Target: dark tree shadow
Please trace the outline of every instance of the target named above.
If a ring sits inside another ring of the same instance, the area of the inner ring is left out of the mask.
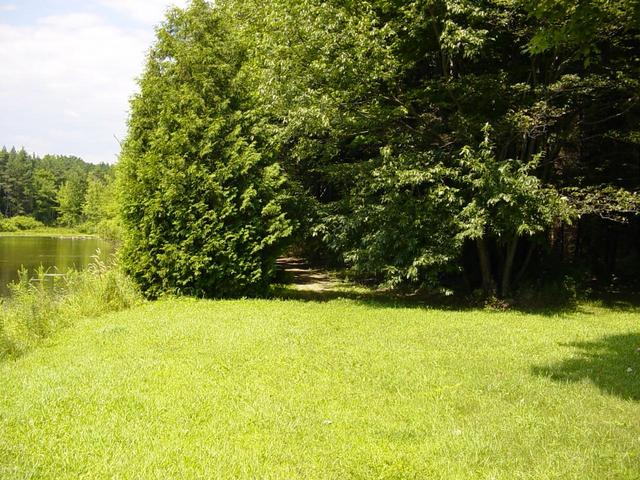
[[[421,292],[378,290],[346,283],[329,285],[318,289],[310,288],[299,289],[295,286],[308,286],[313,284],[304,279],[296,278],[295,283],[289,282],[273,285],[269,293],[269,298],[321,303],[339,299],[348,299],[373,308],[393,308],[432,309],[463,312],[484,309],[498,311],[508,310],[525,314],[553,317],[560,315],[579,312],[585,314],[590,313],[575,302],[534,306],[529,306],[499,302],[494,305],[488,304],[483,300],[467,295],[446,295],[435,292]]]
[[[592,299],[598,301],[603,306],[610,309],[622,312],[640,312],[640,293],[636,292],[621,292],[617,293],[611,292],[607,292],[603,293],[596,293],[592,295]]]
[[[608,336],[594,342],[579,342],[560,345],[575,350],[575,356],[553,365],[532,367],[532,372],[536,375],[546,377],[558,382],[579,382],[587,379],[604,392],[627,400],[640,401],[640,333],[631,333],[623,335]]]
[[[584,308],[576,298],[564,296],[555,289],[547,295],[539,295],[534,300],[518,297],[505,301],[477,297],[471,292],[455,289],[455,295],[448,295],[435,290],[416,290],[408,287],[404,290],[379,290],[369,285],[349,282],[340,278],[340,272],[329,273],[323,266],[311,265],[306,259],[291,257],[284,257],[277,260],[276,282],[267,296],[273,298],[313,302],[326,302],[338,299],[349,299],[372,307],[389,308],[421,308],[463,311],[475,310],[482,308],[497,310],[508,310],[521,313],[553,317],[566,314],[578,313],[589,314],[589,310]],[[627,312],[640,312],[640,294],[634,292],[628,293],[599,292],[592,295],[589,299],[611,310]]]
[[[454,311],[470,311],[479,309],[478,304],[461,297],[440,295],[409,294],[400,292],[382,291],[371,289],[349,289],[339,285],[318,290],[296,289],[289,285],[277,285],[272,287],[269,297],[279,299],[300,301],[314,303],[323,303],[339,299],[352,300],[362,305],[374,308],[430,309]]]

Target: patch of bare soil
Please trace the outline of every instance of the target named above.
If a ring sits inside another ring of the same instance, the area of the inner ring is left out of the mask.
[[[329,290],[340,282],[330,276],[326,271],[311,267],[305,259],[291,257],[277,259],[277,266],[282,270],[289,283],[294,286],[296,290],[305,291],[321,292]]]

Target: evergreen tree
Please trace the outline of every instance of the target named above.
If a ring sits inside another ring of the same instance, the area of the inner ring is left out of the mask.
[[[32,190],[32,183],[34,160],[24,149],[17,151],[13,148],[9,153],[1,178],[3,194],[4,212],[4,216],[24,215],[30,213],[33,205]]]
[[[48,225],[56,224],[60,213],[65,212],[60,222],[68,226],[76,226],[85,219],[79,206],[86,202],[83,197],[88,177],[92,177],[101,182],[106,182],[113,177],[113,167],[105,164],[89,164],[76,157],[46,155],[42,158],[27,154],[24,149],[18,150],[12,148],[9,152],[4,146],[0,153],[0,213],[5,216],[28,215]],[[64,206],[60,206],[58,196],[63,199]]]
[[[157,33],[157,41],[150,54],[146,69],[140,83],[141,93],[133,100],[128,136],[119,168],[122,197],[122,215],[125,231],[122,259],[126,269],[150,296],[171,292],[219,297],[233,295],[254,294],[263,292],[274,272],[276,257],[283,241],[291,233],[291,225],[283,213],[280,197],[283,176],[279,165],[256,150],[243,109],[246,94],[238,83],[238,75],[245,58],[245,52],[219,10],[205,2],[196,0],[184,11],[173,9]]]

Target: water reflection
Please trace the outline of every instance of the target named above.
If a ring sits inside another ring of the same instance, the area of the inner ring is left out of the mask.
[[[63,273],[71,268],[78,269],[86,268],[95,252],[100,249],[103,255],[110,255],[113,251],[113,246],[108,242],[95,238],[87,238],[77,237],[73,238],[51,237],[7,236],[0,238],[0,296],[6,296],[8,292],[7,284],[18,279],[18,271],[22,266],[32,272],[42,265],[52,273]]]

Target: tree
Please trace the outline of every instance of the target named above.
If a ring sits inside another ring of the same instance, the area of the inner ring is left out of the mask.
[[[17,151],[13,149],[9,152],[0,180],[2,185],[3,201],[3,212],[5,216],[9,216],[22,215],[30,213],[33,206],[32,189],[34,158],[27,154],[24,149]]]
[[[42,168],[36,168],[33,178],[33,214],[36,219],[46,224],[52,224],[56,220],[59,206],[57,196],[58,191],[56,187],[54,174],[50,171]]]
[[[531,240],[565,223],[570,213],[560,190],[575,204],[585,196],[574,193],[598,189],[602,197],[619,188],[637,189],[637,176],[619,172],[638,172],[637,119],[639,102],[638,64],[628,60],[637,47],[637,2],[564,2],[437,0],[346,2],[309,0],[302,2],[279,0],[248,6],[238,18],[260,31],[251,37],[260,39],[251,54],[262,94],[255,97],[261,117],[288,174],[313,201],[312,228],[356,272],[392,283],[434,281],[437,273],[459,268],[462,254],[472,239],[477,245],[474,262],[467,262],[470,277],[479,270],[486,291],[492,291],[491,283],[500,283],[503,296],[511,290],[514,263],[524,273],[537,243]],[[492,147],[484,142],[481,131],[486,123],[493,125]],[[482,228],[472,235],[468,222],[482,220]]]
[[[119,177],[125,238],[122,254],[123,265],[150,297],[169,292],[218,297],[262,293],[275,271],[275,259],[293,227],[282,210],[283,171],[273,160],[257,152],[243,108],[246,94],[237,79],[246,54],[226,22],[220,9],[200,0],[196,0],[185,10],[172,9],[165,22],[157,31],[157,41],[150,53],[145,72],[140,82],[141,92],[133,101],[128,134],[119,169]]]
[[[114,175],[106,175],[103,179],[94,174],[88,176],[88,184],[83,207],[83,213],[86,220],[87,226],[102,237],[116,240],[121,238],[121,227],[119,219],[119,208],[116,182]]]
[[[79,175],[74,175],[67,180],[60,188],[57,195],[59,218],[59,223],[66,226],[76,226],[80,224],[84,221],[83,208],[85,201],[85,196],[87,187],[85,178]]]
[[[47,224],[51,225],[56,223],[60,209],[58,195],[62,196],[66,205],[62,208],[66,213],[63,223],[69,225],[75,225],[83,219],[77,203],[82,201],[88,175],[102,181],[112,174],[112,166],[104,164],[89,164],[76,157],[46,155],[42,158],[28,154],[22,149],[18,151],[14,147],[9,151],[4,147],[0,152],[0,213],[6,216],[30,215]]]
[[[467,279],[468,287],[508,296],[533,259],[555,265],[557,230],[576,230],[584,236],[583,218],[598,216],[593,224],[622,216],[631,224],[639,181],[640,64],[637,60],[639,3],[634,0],[532,1],[411,0],[407,1],[269,0],[220,0],[214,5],[196,1],[186,12],[172,11],[149,58],[140,96],[134,100],[130,132],[123,157],[124,218],[129,237],[125,251],[130,270],[153,295],[167,290],[222,295],[264,285],[272,257],[283,239],[292,237],[314,253],[330,253],[356,274],[389,284],[434,285],[453,274]],[[243,196],[272,206],[275,238],[268,248],[250,259],[239,254],[238,238],[255,239],[267,234],[258,227],[242,234],[236,224],[251,225],[261,208],[237,206]],[[231,258],[240,258],[241,268],[229,269]],[[234,278],[227,291],[220,283],[227,278]],[[484,129],[491,124],[491,142]],[[266,183],[259,172],[270,172]]]
[[[93,175],[88,177],[86,193],[83,206],[83,215],[87,222],[95,225],[105,218],[109,217],[109,209],[113,192],[112,188],[110,188],[113,183],[102,180]]]
[[[501,284],[499,292],[502,297],[508,297],[511,292],[513,268],[518,245],[521,238],[538,234],[546,231],[558,222],[570,222],[576,212],[572,210],[567,200],[561,196],[553,187],[546,186],[533,174],[541,157],[534,158],[527,163],[512,159],[498,161],[489,137],[490,129],[488,124],[484,129],[485,138],[477,150],[468,146],[462,149],[461,156],[462,177],[466,199],[466,204],[458,216],[459,230],[458,237],[463,239],[468,238],[476,242],[482,278],[483,288],[486,294],[494,294],[496,281],[492,269],[488,240],[492,240],[499,246],[505,249],[502,264],[502,273],[499,277]]]

